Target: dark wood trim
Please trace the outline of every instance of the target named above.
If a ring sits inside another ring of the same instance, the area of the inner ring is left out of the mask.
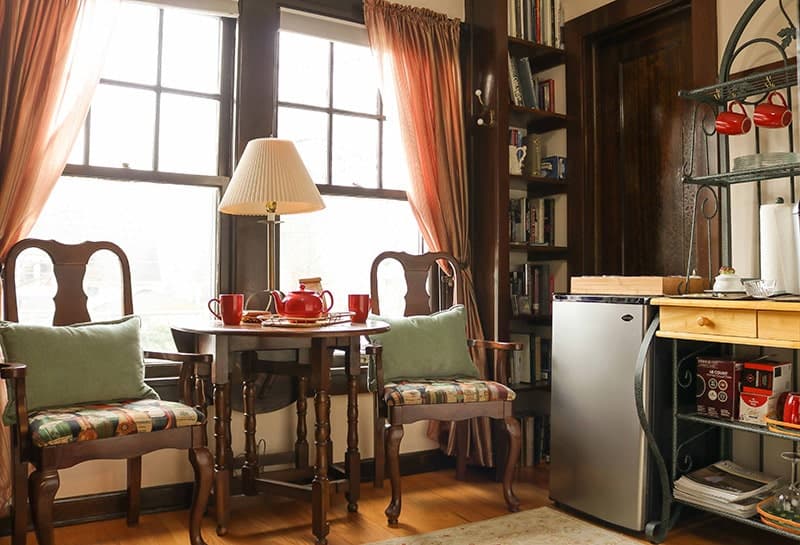
[[[397,200],[407,200],[407,196],[406,191],[400,190],[369,188],[364,188],[352,186],[322,185],[317,186],[322,195],[359,197],[368,198],[379,198]]]
[[[116,181],[131,181],[158,182],[181,185],[208,186],[222,188],[227,184],[228,178],[222,176],[200,175],[153,171],[148,170],[126,169],[69,164],[64,168],[63,175],[75,177],[94,178]]]
[[[127,510],[126,495],[124,491],[119,491],[60,499],[55,502],[54,515],[55,526],[64,526],[111,519],[124,518]],[[144,514],[187,509],[191,503],[192,483],[177,483],[168,485],[143,488],[141,492],[141,509]],[[401,473],[405,475],[430,472],[455,467],[455,460],[438,450],[426,450],[401,454]],[[361,483],[371,482],[374,471],[374,459],[361,460]],[[267,455],[260,460],[265,464],[291,463],[292,457],[279,453]],[[0,518],[0,536],[10,536],[10,517]],[[241,493],[240,481],[236,479],[231,490],[236,494]]]
[[[364,23],[363,8],[362,3],[356,0],[280,0],[276,3],[281,7],[314,13],[316,14],[362,24]]]
[[[509,45],[507,30],[506,3],[501,1],[465,0],[465,19],[469,25],[469,31],[463,47],[467,48],[465,54],[464,85],[469,98],[465,103],[466,131],[470,169],[470,234],[474,285],[480,318],[486,338],[507,340],[509,331],[507,316],[510,316],[508,230],[508,212],[509,178],[507,171],[508,132],[510,107],[507,71],[507,53]],[[479,126],[476,122],[477,117],[485,115],[484,107],[479,104],[473,93],[480,88],[482,97],[487,110],[494,112],[494,123]]]
[[[568,193],[568,229],[569,251],[568,267],[571,275],[594,274],[594,250],[583,237],[585,220],[594,216],[592,208],[594,200],[587,173],[594,161],[590,139],[595,130],[595,113],[587,108],[586,93],[590,93],[594,67],[592,56],[592,45],[598,34],[612,31],[623,26],[635,24],[646,17],[684,7],[691,9],[693,86],[702,86],[715,82],[717,74],[717,17],[716,0],[618,0],[567,22],[564,29],[566,49],[566,87],[567,109],[570,114],[567,120],[567,154],[570,158],[570,185]],[[712,247],[719,253],[719,230],[717,224],[712,233]],[[680,183],[676,173],[676,183]]]

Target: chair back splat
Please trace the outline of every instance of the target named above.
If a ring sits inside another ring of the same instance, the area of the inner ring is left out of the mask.
[[[58,288],[54,298],[55,308],[52,325],[67,325],[91,321],[87,305],[88,298],[83,288],[83,284],[87,265],[91,257],[98,251],[107,250],[113,253],[119,259],[122,275],[122,309],[125,316],[133,313],[130,265],[127,257],[120,247],[114,243],[103,241],[74,244],[65,244],[52,240],[24,239],[12,247],[8,254],[3,271],[3,278],[5,294],[4,303],[4,319],[14,322],[18,321],[18,304],[15,279],[17,259],[22,252],[32,248],[44,251],[50,258],[53,264],[53,272]]]
[[[404,311],[405,316],[429,314],[464,301],[462,271],[461,265],[450,254],[439,252],[414,255],[403,252],[386,251],[380,254],[373,262],[370,273],[371,295],[371,309],[374,314],[380,314],[379,267],[382,262],[389,259],[396,260],[402,267],[407,288]],[[437,264],[443,263],[448,270],[444,271]]]

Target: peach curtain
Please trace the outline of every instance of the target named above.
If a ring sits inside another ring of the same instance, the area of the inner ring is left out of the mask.
[[[118,0],[0,0],[0,261],[4,258],[11,246],[30,232],[63,169],[87,112],[98,80],[117,10]],[[3,428],[0,434],[0,509],[7,510],[10,499],[9,450],[8,428]],[[7,402],[5,386],[0,388],[0,408]]]
[[[460,22],[427,9],[392,4],[384,0],[364,0],[364,13],[370,46],[380,65],[384,87],[393,86],[401,128],[401,135],[409,167],[410,183],[408,199],[427,245],[431,250],[451,253],[463,264],[465,273],[465,302],[468,312],[468,336],[483,339],[483,332],[479,320],[470,265],[469,210],[461,79],[459,59]],[[488,466],[494,465],[489,420],[481,417],[470,422],[470,457],[473,462]],[[455,449],[455,438],[451,428],[433,423],[433,432],[443,436],[442,442],[446,452],[451,455]],[[483,376],[488,376],[486,361],[482,358],[476,361]]]

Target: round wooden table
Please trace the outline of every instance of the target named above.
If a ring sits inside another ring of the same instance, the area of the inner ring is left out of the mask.
[[[233,453],[231,448],[230,363],[231,354],[242,351],[244,378],[243,389],[245,422],[245,463],[242,473],[244,493],[271,492],[309,500],[312,504],[312,530],[318,544],[325,545],[329,529],[327,514],[332,483],[330,476],[341,472],[343,478],[332,481],[346,484],[348,509],[355,512],[359,498],[360,458],[358,447],[358,377],[360,373],[360,336],[389,331],[389,325],[383,322],[343,323],[320,326],[264,326],[256,324],[224,325],[219,321],[199,320],[185,324],[173,325],[172,330],[179,351],[213,353],[212,380],[214,384],[215,490],[217,534],[226,534],[230,513],[230,482],[232,474]],[[298,437],[295,446],[295,469],[272,475],[259,475],[255,436],[254,386],[249,368],[256,365],[273,372],[295,375],[314,392],[315,432],[315,463],[312,469],[308,467],[308,444],[305,437],[305,395],[298,395]],[[345,371],[347,382],[347,446],[343,471],[333,467],[330,437],[330,373],[333,349],[345,351]],[[258,363],[255,350],[284,349],[309,349],[309,362],[276,362]],[[310,479],[310,484],[298,484],[306,473]]]

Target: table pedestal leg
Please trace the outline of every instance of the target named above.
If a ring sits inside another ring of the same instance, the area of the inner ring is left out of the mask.
[[[330,419],[330,399],[328,391],[330,384],[330,352],[325,339],[314,338],[312,342],[311,357],[312,362],[319,362],[312,372],[312,385],[315,391],[314,403],[316,420],[315,432],[316,461],[312,486],[312,531],[319,545],[326,545],[329,528],[327,517],[330,500],[330,485],[328,477],[329,461]]]
[[[215,437],[215,482],[214,486],[217,524],[217,534],[221,536],[226,535],[230,512],[230,487],[232,452],[230,445],[230,422],[231,418],[230,405],[230,383],[223,384],[215,383],[214,387],[215,425],[214,433]]]
[[[360,497],[360,455],[358,447],[358,377],[360,373],[360,346],[358,338],[351,338],[346,367],[347,387],[347,449],[345,455],[345,465],[348,481],[348,490],[346,494],[349,512],[356,512],[358,508],[358,501]]]

